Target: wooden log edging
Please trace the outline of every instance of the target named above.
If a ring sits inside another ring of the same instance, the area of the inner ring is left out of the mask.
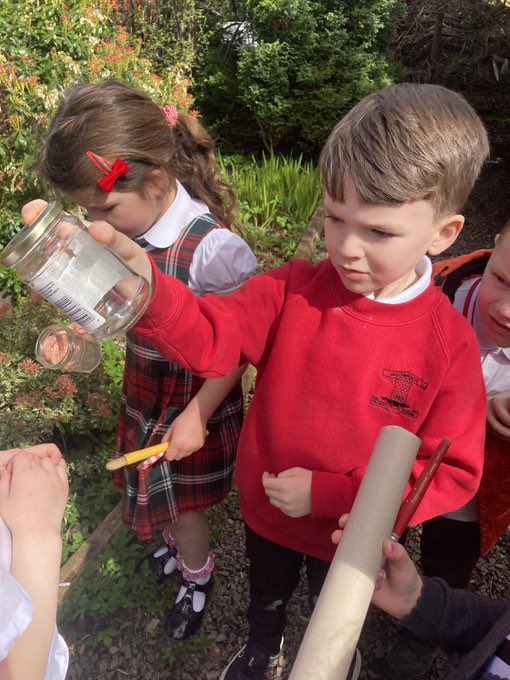
[[[58,606],[61,607],[65,599],[88,565],[105,548],[121,525],[121,512],[122,502],[119,502],[79,548],[67,561],[62,567],[60,573],[60,582],[67,584],[59,588]],[[311,259],[323,230],[323,212],[322,201],[320,201],[314,212],[306,229],[300,239],[293,256],[294,258]],[[256,378],[256,368],[249,364],[243,376],[243,391],[246,395],[253,389]]]
[[[88,538],[66,562],[62,567],[60,571],[60,585],[58,596],[58,606],[61,606],[70,591],[84,571],[87,566],[104,548],[109,542],[121,525],[121,500],[108,514]]]

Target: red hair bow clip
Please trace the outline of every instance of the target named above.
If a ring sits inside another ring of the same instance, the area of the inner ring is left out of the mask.
[[[166,105],[160,107],[164,114],[170,128],[174,128],[177,122],[178,114],[176,107],[173,105]]]
[[[87,151],[86,154],[92,162],[104,175],[104,176],[97,180],[97,185],[105,191],[109,192],[114,189],[116,181],[123,175],[128,173],[130,169],[126,162],[119,158],[115,159],[112,165],[111,165],[100,156],[91,151]]]

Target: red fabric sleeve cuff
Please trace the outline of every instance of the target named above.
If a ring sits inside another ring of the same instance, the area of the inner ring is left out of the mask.
[[[339,518],[344,512],[350,512],[361,481],[362,475],[358,470],[352,471],[349,475],[345,474],[318,471],[314,470],[312,477],[311,502],[311,513],[313,518]]]

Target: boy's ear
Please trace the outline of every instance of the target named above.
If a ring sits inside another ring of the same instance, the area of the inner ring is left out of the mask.
[[[444,217],[438,228],[437,232],[428,249],[428,253],[432,256],[438,255],[441,253],[453,244],[459,235],[463,227],[465,219],[463,215],[457,214]]]

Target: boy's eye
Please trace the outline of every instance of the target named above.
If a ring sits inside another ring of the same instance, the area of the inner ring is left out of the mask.
[[[509,286],[510,284],[507,280],[497,274],[494,274],[494,276],[498,282],[502,284],[502,285]]]
[[[394,234],[386,232],[382,230],[376,229],[372,229],[372,233],[377,236],[383,238],[390,238],[394,236]]]
[[[337,224],[342,222],[341,218],[338,217],[334,215],[326,214],[325,217],[326,220],[333,223]]]

